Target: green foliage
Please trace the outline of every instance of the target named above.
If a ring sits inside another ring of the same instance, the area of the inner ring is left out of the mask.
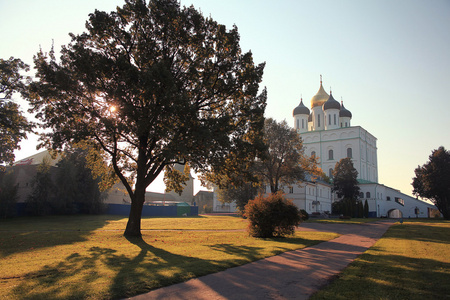
[[[181,195],[184,189],[184,186],[186,186],[186,182],[189,181],[190,177],[190,169],[189,165],[185,164],[183,172],[180,171],[176,169],[174,165],[166,166],[166,168],[164,174],[164,182],[166,186],[166,187],[165,191],[168,192],[173,191]]]
[[[309,214],[305,211],[307,210],[301,209],[300,208],[301,220],[303,221],[307,221],[309,218]]]
[[[288,126],[285,120],[279,123],[269,117],[265,120],[264,133],[264,141],[266,145],[266,150],[260,160],[256,161],[256,173],[260,182],[270,187],[272,193],[276,193],[281,186],[287,186],[295,184],[304,179],[306,172],[314,175],[320,172],[314,158],[309,159],[304,156],[304,151],[302,141],[296,131]]]
[[[297,183],[305,178],[305,174],[309,173],[317,176],[321,174],[320,169],[318,169],[315,158],[305,158],[302,141],[296,131],[289,127],[285,120],[279,123],[271,118],[265,120],[264,125],[264,147],[262,147],[257,159],[241,168],[236,168],[233,176],[224,176],[220,174],[213,174],[209,179],[219,186],[218,199],[223,202],[230,202],[235,201],[239,210],[243,212],[245,205],[259,193],[262,185],[266,185],[270,187],[272,193],[277,192],[281,186],[288,186]]]
[[[27,202],[26,211],[28,215],[38,215],[38,216],[51,214],[52,210],[52,204],[56,202],[55,197],[56,197],[55,188],[53,181],[51,177],[51,170],[52,168],[48,159],[44,159],[42,163],[38,166],[36,176],[31,184],[32,188],[32,192],[28,197]]]
[[[110,177],[112,173],[110,169],[103,163],[102,170],[96,170],[101,164],[92,157],[96,157],[100,159],[99,153],[94,154],[95,150],[89,149],[88,143],[84,143],[77,146],[66,150],[62,155],[62,159],[57,163],[57,167],[51,167],[49,161],[44,159],[43,163],[38,167],[38,171],[32,184],[33,190],[27,201],[26,210],[28,214],[33,215],[66,214],[98,214],[104,211],[103,201],[106,196],[107,188],[111,187],[114,182]]]
[[[300,212],[296,206],[289,200],[287,200],[282,192],[278,192],[274,194],[270,194],[266,199],[261,195],[257,196],[254,200],[249,201],[245,208],[245,215],[249,221],[248,231],[251,236],[263,238],[278,237],[294,234],[295,228],[301,221],[301,217]]]
[[[177,163],[188,164],[197,172],[213,171],[218,172],[230,167],[224,162],[235,159],[237,165],[253,158],[258,146],[266,102],[266,91],[258,95],[259,85],[262,79],[264,64],[254,65],[251,52],[241,53],[238,30],[235,25],[230,31],[210,18],[206,18],[191,6],[181,8],[178,0],[150,0],[148,4],[140,0],[130,0],[113,12],[94,11],[86,23],[87,32],[80,35],[72,35],[72,43],[62,48],[60,60],[56,59],[53,49],[48,56],[42,51],[35,56],[38,81],[30,85],[30,101],[36,115],[51,131],[43,136],[44,142],[53,148],[63,148],[65,144],[87,139],[93,140],[109,155],[112,167],[130,195],[132,206],[125,235],[140,235],[140,216],[145,198],[145,190],[166,167]]]
[[[333,189],[341,200],[337,201],[333,203],[333,212],[346,216],[353,217],[363,216],[363,213],[357,202],[359,195],[360,188],[359,188],[357,179],[358,175],[357,171],[354,167],[351,158],[345,158],[337,162],[335,168],[333,172]]]
[[[337,191],[336,192],[339,198],[345,198],[352,199],[356,200],[359,196],[359,188],[357,179],[358,175],[357,171],[354,167],[351,158],[344,158],[337,162],[333,174],[333,191]]]
[[[107,190],[102,191],[103,186],[101,185],[102,177],[100,176],[95,177],[96,172],[93,172],[92,167],[88,162],[89,151],[81,148],[74,148],[65,152],[63,158],[58,164],[56,180],[55,184],[57,192],[57,196],[54,205],[54,212],[60,214],[80,213],[87,214],[100,214],[103,210],[103,200],[105,199]],[[103,162],[104,170],[108,169]],[[105,176],[110,176],[111,172],[108,172]]]
[[[255,198],[258,193],[259,189],[258,185],[255,183],[244,183],[239,186],[231,185],[227,188],[219,189],[217,191],[217,198],[220,202],[224,203],[228,203],[235,202],[238,210],[242,215],[244,213],[245,207],[250,200]]]
[[[357,206],[357,216],[355,217],[359,218],[363,218],[364,216],[364,207],[362,201],[358,201]]]
[[[431,155],[429,157],[429,161],[422,166],[418,166],[415,170],[415,176],[413,179],[413,193],[418,196],[430,199],[434,203],[445,219],[449,220],[450,218],[450,151],[446,150],[442,145],[437,150],[433,150]]]
[[[15,59],[12,57],[8,60],[0,59],[0,167],[4,164],[12,164],[15,158],[14,153],[14,149],[20,149],[19,143],[22,139],[26,138],[26,134],[32,130],[33,124],[27,121],[27,120],[20,110],[18,104],[10,101],[14,92],[19,92],[26,96],[26,79],[20,74],[21,70],[29,71],[29,67],[19,59]]]
[[[17,198],[18,186],[14,184],[15,182],[14,176],[11,171],[4,172],[0,171],[0,218],[7,218],[15,216],[16,212],[16,206]]]
[[[367,199],[366,199],[364,203],[364,217],[367,218],[369,217],[369,207]]]

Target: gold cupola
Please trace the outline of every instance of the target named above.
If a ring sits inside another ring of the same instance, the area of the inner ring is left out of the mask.
[[[317,106],[322,106],[329,98],[329,94],[325,92],[325,91],[322,84],[322,75],[320,75],[320,87],[317,93],[312,97],[311,102],[311,108],[313,108]]]

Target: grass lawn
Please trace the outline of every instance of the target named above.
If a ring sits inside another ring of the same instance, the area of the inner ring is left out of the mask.
[[[398,223],[392,226],[378,242],[346,268],[330,285],[316,294],[310,299],[421,299],[450,299],[450,221],[417,219],[405,220],[402,225]]]
[[[380,220],[377,218],[361,218],[341,219],[337,218],[319,219],[311,218],[305,222],[316,223],[321,223],[340,224],[360,224],[374,222]]]
[[[122,236],[127,219],[115,216],[66,216],[62,217],[30,218],[20,218],[0,222],[0,299],[117,299],[142,293],[146,291],[222,270],[290,250],[304,248],[338,236],[332,233],[298,232],[292,237],[281,239],[257,239],[249,237],[245,230],[248,222],[238,217],[222,216],[203,216],[192,218],[144,218],[142,222],[143,239],[127,239]]]

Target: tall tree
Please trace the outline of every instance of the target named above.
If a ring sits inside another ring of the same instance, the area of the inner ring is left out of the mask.
[[[12,164],[15,158],[14,153],[14,149],[20,149],[19,143],[22,139],[26,138],[26,134],[32,130],[33,124],[28,121],[22,113],[17,103],[12,102],[12,97],[15,92],[19,92],[26,97],[26,87],[29,79],[24,77],[20,71],[28,71],[30,67],[18,59],[12,57],[8,60],[0,59],[0,145],[0,167],[4,164]]]
[[[358,185],[358,179],[357,181],[358,173],[354,167],[351,158],[344,158],[335,164],[335,168],[333,172],[333,190],[336,191],[338,197],[341,198],[351,199],[355,200],[358,199],[360,189]]]
[[[270,118],[265,120],[264,131],[264,140],[266,147],[262,157],[256,162],[256,174],[262,184],[270,186],[271,193],[276,193],[283,186],[289,186],[297,183],[305,178],[305,174],[309,173],[316,176],[320,176],[322,172],[317,166],[315,157],[307,158],[304,154],[302,140],[294,129],[290,128],[285,121],[279,123]]]
[[[429,157],[429,161],[422,166],[418,166],[415,170],[415,176],[412,183],[413,187],[413,193],[418,196],[426,198],[430,200],[434,203],[445,219],[450,220],[450,151],[446,150],[442,145],[437,150],[433,150],[431,155]]]
[[[357,181],[358,173],[354,167],[351,158],[344,158],[335,164],[335,168],[333,172],[333,191],[335,191],[340,200],[333,204],[333,210],[336,212],[341,213],[347,216],[358,216],[360,208],[357,200],[359,197],[359,193],[360,189],[358,185],[358,179]]]
[[[150,0],[148,4],[143,0],[126,0],[125,5],[110,13],[95,11],[86,23],[87,32],[80,35],[73,35],[70,45],[62,47],[60,62],[56,60],[53,48],[48,56],[40,51],[35,58],[38,81],[31,85],[31,101],[34,111],[47,127],[53,129],[42,137],[45,145],[60,149],[67,143],[89,138],[96,141],[110,157],[111,163],[117,175],[126,188],[131,199],[130,216],[124,233],[128,236],[141,236],[140,228],[141,214],[147,186],[166,168],[176,163],[188,164],[197,172],[222,169],[230,155],[236,155],[241,159],[252,159],[265,108],[266,93],[257,96],[265,64],[254,65],[251,52],[242,54],[239,44],[239,35],[236,26],[229,30],[210,18],[206,18],[192,7],[180,7],[178,0]]]

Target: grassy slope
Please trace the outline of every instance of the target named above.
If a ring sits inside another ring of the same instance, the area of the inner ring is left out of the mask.
[[[430,299],[450,299],[450,221],[416,220],[406,220],[402,225],[398,223],[390,228],[383,238],[346,268],[331,285],[316,294],[312,299]]]
[[[143,240],[127,240],[122,235],[127,219],[111,216],[73,216],[68,217],[30,218],[10,220],[0,222],[0,298],[29,299],[99,299],[122,298],[160,287],[246,263],[286,251],[306,247],[336,237],[336,234],[306,232],[298,233],[293,237],[282,239],[258,239],[250,238],[245,231],[212,231],[207,232],[198,230],[215,230],[223,228],[230,230],[245,229],[247,221],[234,217],[162,218],[154,218],[142,219]],[[155,231],[151,229],[173,229],[173,231]]]

